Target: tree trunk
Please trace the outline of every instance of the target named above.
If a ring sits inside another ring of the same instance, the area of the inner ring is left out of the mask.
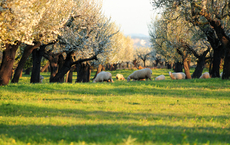
[[[184,69],[186,76],[187,79],[191,79],[191,76],[189,67],[187,59],[187,56],[183,61]]]
[[[216,78],[217,76],[219,79],[220,75],[220,65],[222,52],[222,48],[221,46],[217,48],[213,48],[214,52],[213,58],[212,65],[211,73],[210,74],[212,78]]]
[[[223,72],[222,79],[229,79],[230,75],[230,42],[228,42],[228,44],[226,48],[226,53],[225,57],[224,62]]]
[[[20,44],[19,42],[17,45],[14,45],[6,44],[6,48],[3,52],[2,62],[0,68],[0,86],[3,85],[7,85],[9,82],[11,78],[12,71],[13,65],[15,58],[16,52]]]
[[[135,60],[137,59],[133,60],[133,63],[134,67],[137,67],[137,60]]]
[[[110,64],[108,63],[107,62],[105,70],[110,70]]]
[[[42,45],[38,51],[38,49],[34,49],[32,53],[33,65],[31,77],[30,83],[39,83],[40,81],[40,72],[41,60],[45,50],[45,47],[48,45]]]
[[[57,55],[54,54],[50,60],[49,59],[50,65],[49,64],[50,68],[50,73],[51,71],[50,78],[50,82],[53,82],[51,80],[55,77],[58,71],[58,58],[59,54]]]
[[[52,78],[51,82],[59,82],[59,79],[65,75],[71,68],[72,65],[77,64],[81,64],[83,62],[91,60],[95,60],[93,59],[97,60],[97,56],[96,55],[86,59],[80,59],[77,61],[73,62],[72,56],[73,52],[72,53],[68,53],[64,64],[63,67],[60,72],[57,73],[54,78]]]
[[[60,56],[59,54],[58,65],[58,72],[60,72],[64,64],[64,58],[62,54]],[[64,81],[64,77],[65,76],[61,77],[59,82],[63,83]]]
[[[62,82],[62,79],[65,75],[71,68],[73,61],[72,56],[71,58],[72,54],[73,53],[69,53],[68,55],[67,53],[67,56],[63,65],[62,69],[60,69],[56,75],[50,79],[50,82]]]
[[[147,60],[143,60],[144,64],[144,67],[146,67],[146,63],[145,65],[146,61]]]
[[[89,82],[90,80],[91,71],[91,67],[89,63],[85,62],[84,63],[78,64],[77,67],[79,68],[77,74],[77,78],[76,82]]]
[[[205,66],[205,57],[204,56],[200,56],[198,59],[196,68],[195,69],[195,70],[192,75],[192,78],[199,78],[202,74],[203,70]]]
[[[75,69],[75,67],[73,67],[67,72],[66,77],[66,81],[64,82],[68,83],[66,82],[71,83],[72,83],[73,72]]]
[[[48,72],[45,70],[47,70],[49,66],[49,62],[47,62],[45,66],[39,71],[42,72]]]
[[[173,68],[174,72],[183,72],[183,64],[180,62],[176,62],[175,64],[174,62],[174,67]]]
[[[18,83],[20,76],[21,73],[24,67],[27,60],[27,59],[34,49],[38,48],[41,44],[40,42],[36,42],[38,43],[34,43],[36,44],[32,46],[33,45],[27,45],[24,50],[23,53],[22,58],[21,58],[17,67],[15,71],[14,77],[13,78],[11,82],[14,83]]]

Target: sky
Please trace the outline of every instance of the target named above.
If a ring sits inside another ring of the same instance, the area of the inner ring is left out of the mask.
[[[116,22],[117,25],[120,26],[121,30],[125,35],[136,34],[140,34],[149,35],[148,32],[148,26],[147,26],[151,21],[151,20],[153,13],[152,7],[149,0],[103,0],[103,10],[105,14],[107,17],[111,17],[111,20]]]

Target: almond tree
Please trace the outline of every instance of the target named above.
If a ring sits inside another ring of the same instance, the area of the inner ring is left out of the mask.
[[[15,56],[16,51],[21,43],[28,44],[31,49],[37,47],[42,43],[48,43],[56,39],[59,33],[59,29],[65,24],[68,19],[71,13],[72,1],[62,0],[11,0],[7,1],[0,1],[0,29],[1,27],[0,36],[0,48],[3,52],[3,58],[0,70],[0,85],[5,85],[9,84],[10,76]]]
[[[212,73],[214,77],[219,76],[219,70],[213,70],[215,69],[219,69],[220,57],[222,55],[226,56],[225,57],[223,73],[223,79],[228,79],[230,75],[230,49],[228,31],[229,33],[229,13],[230,9],[229,5],[229,1],[215,0],[189,0],[191,1],[181,0],[174,1],[168,0],[152,0],[152,4],[153,3],[155,8],[164,8],[173,11],[177,9],[181,10],[183,13],[181,16],[185,17],[186,20],[195,26],[200,28],[204,33],[208,39],[207,39],[212,47],[214,51],[213,68]]]
[[[99,60],[104,58],[103,54],[110,52],[112,48],[110,47],[111,43],[111,37],[117,33],[116,31],[115,33],[109,19],[105,18],[101,11],[101,4],[94,1],[90,0],[88,1],[84,1],[79,5],[80,7],[74,9],[73,15],[62,29],[62,35],[58,36],[60,47],[59,52],[66,52],[66,58],[62,68],[60,69],[54,77],[50,79],[50,82],[59,82],[62,77],[70,70],[73,65],[80,64],[83,62],[93,60]],[[73,57],[75,53],[74,62]],[[79,78],[78,80],[83,80]]]
[[[137,48],[136,51],[136,57],[142,60],[145,68],[146,66],[146,60],[150,59],[151,57],[152,59],[152,53],[154,52],[149,49],[151,48],[147,48],[141,47],[143,48]]]
[[[166,60],[167,61],[172,61],[176,62],[179,61],[183,62],[184,69],[186,73],[187,78],[191,78],[189,71],[189,66],[188,62],[190,58],[191,60],[191,55],[193,55],[198,59],[197,61],[197,65],[195,76],[193,73],[193,77],[199,77],[202,73],[205,63],[206,56],[209,51],[209,49],[204,49],[208,47],[207,46],[201,42],[206,40],[204,39],[202,31],[200,34],[200,30],[194,27],[187,22],[183,17],[179,17],[178,14],[181,14],[176,11],[175,12],[166,14],[166,13],[162,16],[161,20],[154,22],[150,25],[150,32],[151,40],[158,53],[162,55]]]

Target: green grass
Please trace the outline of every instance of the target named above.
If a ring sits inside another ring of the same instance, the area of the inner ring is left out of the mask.
[[[153,70],[153,78],[162,74],[166,75],[166,80],[162,81],[137,81],[133,82],[119,81],[115,80],[115,74],[120,73],[127,77],[134,70],[119,70],[111,72],[115,81],[116,82],[112,83],[62,83],[48,83],[49,79],[49,73],[41,73],[45,78],[44,83],[40,84],[29,84],[30,77],[23,75],[18,84],[10,84],[7,86],[0,87],[0,144],[32,144],[43,144],[100,145],[124,145],[128,144],[132,145],[173,144],[230,144],[230,80],[222,80],[218,78],[212,79],[172,80],[168,76],[168,70],[162,69]],[[74,73],[73,81],[75,82],[76,74]],[[96,73],[92,72],[92,77]]]

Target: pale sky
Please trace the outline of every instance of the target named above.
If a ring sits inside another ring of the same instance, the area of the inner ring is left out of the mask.
[[[134,34],[140,34],[149,35],[148,32],[148,26],[147,26],[151,21],[151,20],[153,13],[152,7],[149,0],[103,0],[103,10],[106,16],[109,17],[111,16],[111,20],[116,22],[117,25],[120,26],[121,30],[125,35]]]

